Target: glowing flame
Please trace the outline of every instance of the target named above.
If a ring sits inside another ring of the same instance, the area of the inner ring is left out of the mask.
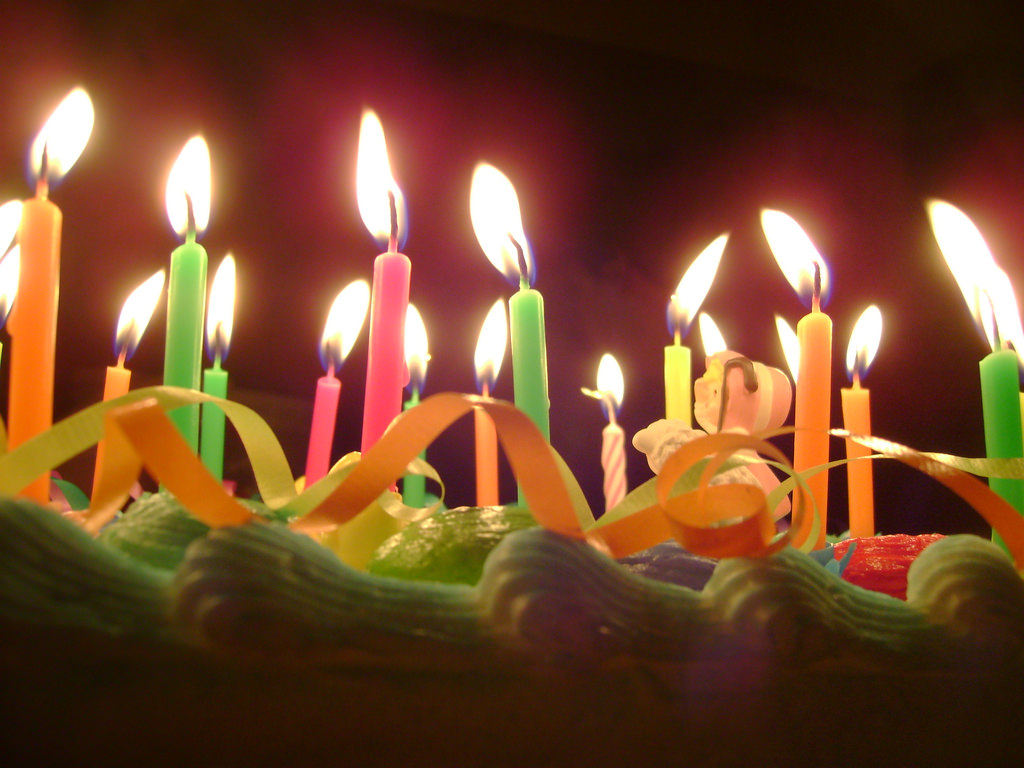
[[[488,312],[482,325],[474,355],[477,385],[481,392],[486,387],[487,392],[492,392],[505,355],[508,341],[508,325],[505,304],[500,298],[492,306]]]
[[[723,234],[711,242],[696,258],[681,278],[668,305],[667,318],[669,331],[678,341],[687,335],[689,328],[713,282],[728,239],[728,234]]]
[[[815,267],[817,266],[820,277],[820,288],[818,294],[820,306],[825,306],[830,292],[830,280],[827,265],[805,232],[793,218],[783,212],[766,209],[761,214],[762,226],[771,249],[781,270],[807,308],[815,305]]]
[[[320,354],[321,362],[325,370],[334,371],[340,367],[351,350],[364,324],[370,300],[370,286],[366,280],[356,280],[345,287],[337,296],[331,306],[320,342]]]
[[[698,320],[700,335],[704,350],[705,357],[709,357],[719,352],[723,352],[729,349],[719,328],[711,316],[705,313],[700,313]]]
[[[407,309],[405,325],[405,359],[409,374],[409,387],[411,391],[421,391],[425,381],[427,365],[429,358],[427,331],[420,312],[411,302]]]
[[[790,370],[793,381],[797,382],[800,363],[800,347],[798,338],[796,333],[792,327],[785,319],[776,314],[775,319],[777,332],[779,337],[785,359]]]
[[[472,224],[480,246],[491,263],[515,286],[532,285],[536,277],[536,267],[523,227],[518,197],[510,180],[498,168],[481,162],[475,169],[471,185],[470,210]]]
[[[211,167],[209,149],[204,139],[198,135],[191,138],[182,149],[169,175],[166,187],[166,207],[168,218],[172,227],[180,236],[185,237],[204,231],[209,223],[211,200]],[[195,230],[191,230],[188,213],[189,200],[191,204]]]
[[[365,110],[362,117],[357,158],[357,199],[359,211],[365,226],[381,247],[390,247],[393,239],[395,248],[404,245],[407,232],[407,215],[404,197],[392,175],[384,133],[379,119],[373,111]],[[392,217],[392,200],[394,207],[394,221]]]
[[[982,235],[970,218],[958,208],[944,201],[932,200],[927,205],[934,233],[941,252],[962,294],[975,323],[985,336],[992,350],[1000,348],[1007,342],[1012,342],[1019,355],[1024,355],[1024,334],[1012,285],[1006,273],[999,267]]]
[[[94,122],[94,109],[88,94],[81,88],[75,88],[65,98],[49,118],[31,145],[29,163],[35,178],[50,183],[58,181],[66,174],[79,158],[90,137]]]
[[[212,360],[225,360],[228,354],[232,337],[236,287],[236,265],[232,254],[227,254],[219,265],[212,282],[207,313],[206,337],[208,354]]]
[[[16,298],[20,273],[20,246],[13,246],[0,260],[0,329],[6,323],[7,317]]]
[[[23,203],[17,200],[11,200],[0,206],[0,254],[6,253],[13,243],[18,231],[22,214]]]
[[[127,298],[120,313],[116,329],[114,346],[115,354],[121,362],[130,358],[133,354],[146,329],[162,293],[165,280],[165,271],[161,269],[136,288]]]
[[[608,417],[613,420],[621,405],[624,393],[624,380],[622,370],[615,358],[610,353],[604,353],[600,360],[597,373],[597,390],[582,388],[582,392],[588,396],[593,397],[602,401],[602,407]]]
[[[877,306],[871,305],[865,309],[857,321],[851,334],[846,357],[846,368],[851,381],[859,381],[864,378],[876,355],[880,344],[882,329],[882,315]]]

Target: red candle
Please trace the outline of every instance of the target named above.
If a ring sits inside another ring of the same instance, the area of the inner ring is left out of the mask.
[[[370,304],[369,340],[361,449],[364,453],[373,446],[402,409],[402,393],[408,377],[404,356],[405,317],[409,299],[411,261],[397,249],[404,240],[406,219],[404,198],[392,176],[382,127],[376,115],[368,109],[362,119],[357,167],[357,189],[360,213],[367,228],[377,240],[387,242],[387,251],[375,258]]]
[[[75,89],[60,104],[35,140],[31,150],[31,162],[36,178],[36,197],[24,203],[19,233],[21,260],[18,303],[13,310],[9,324],[12,341],[8,425],[9,448],[14,448],[52,426],[60,250],[62,212],[48,198],[50,183],[59,180],[78,158],[91,133],[94,116],[92,104],[84,89]],[[41,504],[49,501],[49,479],[44,474],[21,492]]]
[[[320,355],[326,374],[318,380],[315,397],[305,473],[306,488],[326,475],[331,465],[331,456],[341,385],[335,374],[344,362],[360,332],[366,316],[370,293],[369,285],[363,280],[357,280],[345,287],[337,296],[331,306],[320,343]]]

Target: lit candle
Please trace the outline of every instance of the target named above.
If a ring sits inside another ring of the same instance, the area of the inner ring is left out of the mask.
[[[669,332],[673,337],[673,343],[665,347],[664,360],[666,418],[685,421],[688,426],[692,426],[692,365],[690,348],[682,344],[696,315],[714,280],[729,235],[724,233],[711,242],[696,258],[683,275],[668,303],[667,318]]]
[[[701,313],[698,317],[698,325],[705,358],[710,357],[716,354],[727,350],[728,346],[719,328],[711,316],[706,313]]]
[[[357,196],[360,213],[366,227],[378,242],[387,244],[387,251],[377,256],[374,263],[370,310],[369,340],[361,449],[364,453],[375,444],[402,409],[402,394],[407,378],[404,356],[405,317],[409,298],[411,261],[397,250],[405,240],[406,218],[404,197],[392,176],[381,122],[372,111],[367,110],[362,117],[357,164]]]
[[[604,474],[603,487],[606,511],[618,504],[625,497],[627,488],[625,468],[624,435],[622,428],[617,424],[616,415],[621,404],[624,392],[624,380],[620,366],[612,355],[606,353],[601,357],[597,374],[597,390],[582,389],[583,393],[600,400],[609,424],[602,430],[602,443],[601,462]]]
[[[229,253],[221,262],[215,274],[210,291],[209,306],[206,327],[207,353],[213,364],[203,372],[203,393],[220,398],[227,398],[228,373],[221,367],[229,352],[232,332],[236,287],[236,267],[234,258]],[[200,456],[207,469],[219,480],[223,479],[224,443],[226,421],[224,411],[216,404],[204,403],[201,410]]]
[[[198,135],[186,142],[172,169],[166,185],[166,209],[171,226],[185,241],[171,253],[167,303],[167,326],[165,347],[164,384],[196,390],[200,389],[203,331],[207,276],[207,252],[195,239],[207,227],[210,211],[210,157],[206,142]],[[168,413],[194,452],[198,450],[199,428],[199,406],[187,406]]]
[[[1012,286],[1007,276],[997,265],[983,237],[968,216],[951,204],[936,200],[928,202],[928,210],[939,247],[963,295],[977,326],[982,330],[992,351],[979,364],[986,452],[988,458],[1020,458],[1023,453],[1020,408],[1019,354],[1024,348],[1024,336]],[[1018,479],[991,477],[989,487],[1024,515],[1024,482]]]
[[[846,358],[846,367],[852,383],[852,387],[840,389],[845,430],[856,435],[871,435],[870,402],[870,391],[861,384],[876,354],[880,343],[882,324],[882,317],[879,309],[873,305],[866,308],[858,320],[851,335]],[[858,460],[847,463],[850,536],[856,537],[869,537],[875,535],[872,461]],[[846,443],[846,454],[849,459],[855,459],[872,454],[870,449],[847,438]]]
[[[8,326],[12,339],[10,366],[8,433],[9,448],[14,448],[52,426],[62,212],[48,199],[49,187],[63,177],[79,157],[91,133],[94,119],[93,106],[86,92],[79,88],[72,91],[56,109],[34,141],[30,151],[30,163],[36,178],[36,196],[24,203],[18,237],[20,249],[19,299],[12,312]],[[49,501],[49,478],[43,474],[21,492],[41,504]]]
[[[16,200],[7,202],[0,207],[0,255],[0,290],[0,331],[4,326],[17,294],[20,266],[20,246],[10,246],[16,235],[22,213],[22,203]],[[3,345],[0,341],[0,363],[2,363]]]
[[[430,359],[426,329],[421,315],[415,306],[409,303],[406,317],[405,340],[405,359],[409,375],[410,399],[403,404],[405,409],[412,408],[419,404],[425,380],[427,364]],[[414,474],[403,477],[402,495],[404,504],[411,507],[423,507],[425,503],[425,487],[426,477]],[[426,459],[425,451],[420,454],[420,459]]]
[[[116,365],[107,367],[102,398],[104,402],[120,397],[129,391],[131,372],[125,365],[134,353],[146,329],[162,293],[165,280],[165,270],[159,270],[132,291],[123,305],[116,327],[114,346]],[[101,475],[106,447],[102,439],[97,445],[97,452],[94,468],[93,489]]]
[[[475,350],[474,359],[478,392],[485,398],[491,396],[506,351],[508,340],[508,323],[504,303],[499,299],[492,305],[482,325]],[[479,507],[499,505],[498,447],[496,429],[492,419],[482,408],[474,408],[476,476],[476,502]]]
[[[796,331],[800,350],[799,366],[796,378],[794,456],[794,468],[798,473],[828,463],[831,398],[832,321],[821,309],[829,295],[829,274],[824,261],[802,228],[788,215],[779,211],[763,210],[762,225],[772,251],[781,269],[794,289],[811,311],[798,322]],[[808,485],[823,523],[827,521],[828,501],[828,472],[822,471],[808,478]],[[817,547],[825,547],[825,524],[820,527]]]
[[[349,284],[337,295],[329,311],[320,343],[320,358],[326,374],[318,380],[315,397],[305,473],[306,488],[327,474],[329,470],[341,385],[335,375],[351,350],[364,324],[370,299],[370,285],[364,280],[356,280]]]
[[[536,266],[524,231],[518,198],[511,182],[502,172],[488,164],[479,164],[474,172],[471,191],[470,209],[473,228],[483,251],[492,264],[518,289],[509,300],[509,316],[515,405],[530,417],[546,439],[550,438],[545,326],[543,295],[531,287],[536,277]]]

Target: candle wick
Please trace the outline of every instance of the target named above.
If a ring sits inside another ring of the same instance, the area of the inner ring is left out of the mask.
[[[45,200],[48,196],[48,184],[49,166],[48,145],[44,143],[41,154],[39,175],[38,176],[36,186],[36,196]]]
[[[116,366],[118,368],[124,368],[127,358],[127,345],[123,345],[120,349],[118,355]]]
[[[855,369],[853,373],[852,382],[853,388],[860,388],[861,386],[859,365]],[[858,364],[859,362],[859,354],[858,357]]]
[[[396,195],[392,190],[388,190],[387,193],[389,202],[390,220],[390,229],[388,250],[393,253],[397,251],[398,227],[398,219]]]
[[[185,192],[186,208],[186,239],[189,241],[194,241],[196,236],[196,224],[192,198],[189,193]]]
[[[487,380],[483,380],[480,385],[481,389],[481,396],[487,399],[490,395],[489,391],[490,389],[489,384]]]
[[[613,399],[610,396],[606,396],[605,400],[606,400],[608,418],[610,426],[617,426],[615,410]]]
[[[815,261],[813,265],[814,272],[812,302],[812,310],[816,312],[820,310],[820,302],[822,283],[822,278],[821,265]]]
[[[681,345],[682,338],[681,329],[677,326],[674,332],[674,345],[677,346]]]
[[[720,397],[720,404],[716,432],[722,432],[724,421],[728,406],[728,376],[733,368],[740,368],[743,374],[743,383],[748,392],[756,392],[758,388],[757,375],[752,361],[748,358],[740,356],[732,358],[724,363]]]
[[[525,254],[525,250],[522,246],[510,232],[506,235],[516,251],[517,257],[517,264],[520,276],[520,288],[523,290],[529,289],[531,283],[528,265]]]

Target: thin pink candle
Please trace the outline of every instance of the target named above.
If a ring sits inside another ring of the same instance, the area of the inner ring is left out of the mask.
[[[582,389],[583,393],[600,400],[609,422],[602,432],[602,443],[601,462],[604,474],[603,488],[605,499],[606,511],[616,506],[626,495],[627,485],[625,469],[624,432],[617,422],[616,413],[621,404],[624,392],[624,382],[621,369],[614,357],[604,353],[599,364],[597,376],[597,390]]]
[[[357,163],[357,194],[361,216],[367,228],[376,239],[387,242],[387,251],[375,258],[370,305],[370,319],[361,450],[365,452],[372,447],[402,410],[402,396],[408,377],[404,354],[405,317],[409,300],[411,261],[397,249],[404,240],[406,223],[404,198],[392,176],[382,127],[376,115],[368,110],[363,114]]]
[[[341,383],[335,375],[353,346],[365,320],[370,292],[369,285],[362,279],[351,283],[338,294],[331,306],[320,343],[320,355],[326,374],[318,380],[315,396],[305,472],[305,482],[307,487],[326,475],[330,469],[332,449],[341,389]]]
[[[504,302],[499,298],[491,307],[482,325],[474,356],[477,384],[481,397],[489,398],[496,381],[507,348],[508,338],[508,324]],[[478,407],[474,412],[474,423],[477,506],[495,506],[499,504],[498,444],[495,426],[489,415]]]

